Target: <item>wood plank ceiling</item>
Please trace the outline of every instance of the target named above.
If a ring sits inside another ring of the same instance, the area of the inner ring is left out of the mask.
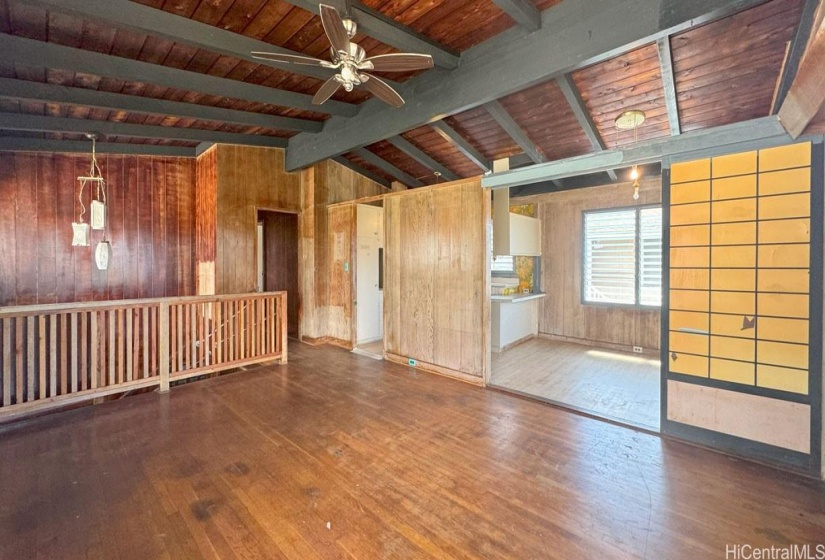
[[[799,25],[804,0],[771,0],[746,11],[669,37],[678,120],[682,133],[769,115],[787,46]],[[638,131],[639,140],[671,135],[659,47],[655,42],[571,73],[568,83],[572,83],[593,126],[590,137],[555,78],[498,100],[546,161],[584,154],[601,148],[633,143],[633,134],[617,135],[612,121],[623,111],[634,107],[645,111],[648,119]],[[0,33],[308,95],[314,94],[322,83],[320,79],[158,37],[29,5],[21,0],[0,0]],[[326,58],[329,46],[318,16],[282,0],[137,0],[139,4],[311,56]],[[365,6],[456,53],[467,50],[516,25],[515,21],[491,0],[363,0]],[[0,58],[0,78],[50,84],[321,122],[329,117],[324,107],[311,111],[192,91],[113,77],[21,63],[12,57]],[[214,120],[114,110],[0,97],[0,113],[50,116],[288,138],[297,132],[275,127],[234,124]],[[517,155],[523,149],[481,105],[443,120],[487,160]],[[406,132],[401,136],[458,177],[469,177],[483,171],[456,146],[427,125]],[[425,185],[438,181],[434,170],[385,139],[365,149]],[[196,140],[137,138],[113,135],[105,141],[195,147]],[[84,136],[74,133],[0,130],[0,136],[77,140]],[[354,39],[371,55],[397,52],[396,48],[359,33]],[[389,182],[397,177],[354,153],[346,153],[347,160]],[[358,107],[371,96],[358,88],[350,93],[340,91],[332,99]],[[537,10],[551,10],[560,0],[533,0]],[[410,79],[415,73],[387,75],[400,83]],[[825,115],[814,124],[825,129]]]

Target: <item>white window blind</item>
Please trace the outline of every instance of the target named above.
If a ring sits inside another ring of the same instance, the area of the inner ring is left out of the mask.
[[[661,207],[590,212],[584,213],[583,290],[584,301],[592,303],[657,306],[661,305]]]
[[[496,256],[492,257],[491,270],[494,272],[514,272],[514,260],[512,256],[505,256]]]
[[[660,206],[655,208],[642,208],[639,213],[639,304],[647,306],[660,306],[662,290],[662,210]]]
[[[636,210],[623,210],[606,212],[592,212],[584,214],[584,285],[585,301],[599,303],[635,304],[635,277],[636,259],[635,248],[636,226]]]

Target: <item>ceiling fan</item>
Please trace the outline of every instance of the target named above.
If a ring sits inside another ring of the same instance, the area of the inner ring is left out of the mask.
[[[400,53],[379,55],[367,58],[363,48],[350,40],[355,36],[357,29],[355,21],[348,17],[342,18],[337,9],[328,5],[320,4],[320,15],[325,32],[331,44],[331,61],[297,55],[260,52],[251,52],[253,58],[279,62],[317,66],[339,71],[324,83],[312,99],[313,104],[319,105],[325,102],[342,87],[349,92],[361,84],[371,93],[383,101],[397,108],[404,104],[403,98],[383,80],[364,71],[402,72],[433,68],[433,58],[428,54]]]

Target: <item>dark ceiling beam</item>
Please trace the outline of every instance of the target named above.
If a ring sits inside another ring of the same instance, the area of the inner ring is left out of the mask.
[[[19,64],[93,74],[99,76],[144,83],[231,98],[342,116],[353,116],[359,111],[358,106],[331,100],[320,106],[313,105],[311,96],[268,87],[130,59],[4,34],[0,34],[0,50],[7,61]]]
[[[535,163],[542,163],[546,161],[546,157],[542,150],[531,140],[527,134],[498,101],[492,101],[485,104],[484,107],[487,111],[499,125],[512,139],[530,158]]]
[[[367,178],[372,181],[381,185],[388,189],[391,188],[391,182],[384,178],[373,173],[372,172],[357,165],[343,156],[337,156],[332,160]]]
[[[445,122],[443,120],[430,123],[431,128],[477,166],[485,173],[492,171],[492,163],[469,142]]]
[[[453,181],[459,179],[459,176],[440,163],[423,151],[401,136],[397,136],[388,139],[388,142],[419,163],[432,171],[440,174],[446,181]]]
[[[696,158],[724,152],[734,146],[740,148],[762,142],[784,143],[791,140],[776,115],[739,123],[694,131],[680,135],[642,141],[620,149],[616,149],[539,164],[491,175],[482,178],[482,186],[488,188],[501,188],[518,186],[600,172],[610,169],[661,162],[665,158]]]
[[[600,134],[596,125],[582,97],[578,88],[573,81],[572,76],[568,73],[556,78],[556,82],[563,94],[586,136],[594,150],[598,152],[606,150],[606,145]],[[613,181],[617,181],[618,177],[615,171],[611,169],[607,173]]]
[[[541,13],[530,0],[493,0],[499,7],[528,32],[534,32],[541,28]]]
[[[300,65],[285,65],[251,58],[251,52],[260,51],[294,55],[299,53],[210,25],[126,0],[26,0],[25,4],[38,6],[51,11],[76,16],[92,22],[101,22],[140,33],[162,37],[175,42],[264,65],[268,65],[294,73],[313,77],[324,80],[330,78],[330,71],[319,67]]]
[[[46,152],[55,153],[78,153],[91,154],[91,141],[55,140],[24,137],[0,136],[0,151]],[[169,157],[181,157],[192,158],[196,157],[196,148],[169,146],[98,142],[95,147],[98,154],[139,155]]]
[[[358,25],[359,31],[377,40],[400,49],[405,52],[430,54],[437,66],[447,69],[458,68],[460,55],[427,37],[371,8],[353,0],[350,4],[353,18]],[[288,2],[318,16],[319,4],[318,0],[286,0]],[[335,6],[343,16],[346,12],[346,3],[342,0],[327,0],[323,3]]]
[[[424,186],[421,182],[365,148],[358,148],[352,151],[367,162],[385,172],[410,188]]]
[[[681,129],[673,64],[670,40],[670,37],[662,37],[657,42],[657,48],[664,93],[664,97],[670,130],[672,137],[681,134]]]
[[[166,126],[143,125],[119,122],[69,118],[16,113],[0,113],[0,129],[7,130],[39,132],[94,133],[109,136],[219,143],[282,148],[286,146],[286,139],[275,137]]]
[[[323,123],[314,121],[256,113],[146,97],[106,92],[82,88],[74,88],[60,85],[5,78],[0,78],[0,97],[21,100],[63,105],[88,107],[113,111],[169,116],[179,118],[187,118],[231,124],[283,130],[291,130],[316,133],[321,131]]]
[[[776,114],[784,102],[796,76],[803,56],[807,47],[816,18],[816,12],[822,0],[805,0],[802,15],[794,37],[791,42],[787,57],[783,66],[772,107],[771,114]]]
[[[360,106],[359,115],[352,119],[330,119],[325,122],[323,139],[301,133],[291,139],[287,157],[287,169],[293,171],[361,146],[369,145],[450,115],[470,109],[570,71],[611,58],[657,40],[661,37],[704,24],[759,4],[766,0],[627,0],[620,2],[595,2],[591,0],[566,0],[542,12],[542,29],[530,34],[518,27],[506,31],[462,53],[460,67],[450,73],[435,68],[400,85],[399,92],[408,103],[401,111],[371,99]]]

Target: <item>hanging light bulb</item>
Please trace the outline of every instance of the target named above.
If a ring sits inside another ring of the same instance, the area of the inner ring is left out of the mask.
[[[634,165],[631,171],[631,172],[630,176],[631,180],[636,181],[640,178],[640,174],[637,166],[635,165]]]
[[[638,200],[640,195],[639,192],[639,185],[637,181],[633,186],[634,186],[633,200]]]

